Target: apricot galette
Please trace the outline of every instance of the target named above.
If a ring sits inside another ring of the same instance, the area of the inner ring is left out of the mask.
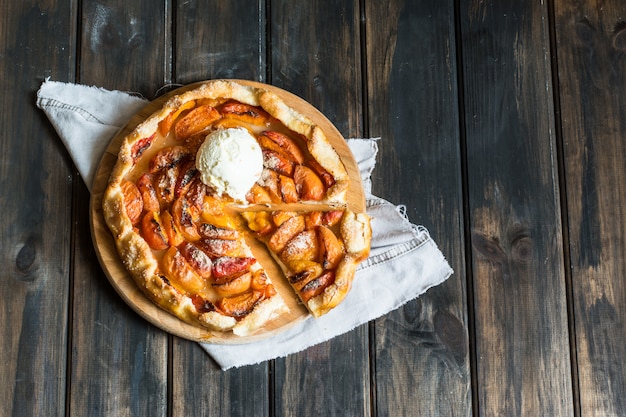
[[[286,279],[303,304],[316,317],[326,313],[341,302],[350,290],[357,265],[368,256],[371,234],[368,215],[350,211],[345,197],[351,181],[341,159],[320,127],[284,103],[276,94],[263,88],[225,80],[215,80],[175,96],[124,138],[103,197],[103,213],[123,264],[137,284],[155,304],[185,321],[212,329],[246,335],[262,328],[264,324],[286,311],[286,304],[272,281]],[[255,253],[259,247],[268,252],[283,274],[271,273]]]

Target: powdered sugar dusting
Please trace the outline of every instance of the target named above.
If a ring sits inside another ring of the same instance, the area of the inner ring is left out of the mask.
[[[200,250],[192,250],[191,253],[192,260],[197,264],[200,270],[210,270],[212,265],[212,262],[208,255],[207,255],[203,252]]]
[[[201,242],[202,247],[209,255],[213,257],[230,256],[237,256],[242,254],[242,251],[240,250],[241,244],[240,240],[235,240],[217,239],[208,238],[204,239],[201,239],[200,244]]]
[[[312,248],[317,248],[318,245],[317,240],[317,236],[314,230],[305,230],[297,235],[289,241],[282,251],[281,255],[287,258],[291,258],[295,256],[310,252]]]
[[[273,170],[279,170],[282,165],[281,161],[274,153],[270,152],[263,152],[263,163],[265,167],[270,169]]]

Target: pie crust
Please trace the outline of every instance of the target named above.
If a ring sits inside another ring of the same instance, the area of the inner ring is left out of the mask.
[[[220,332],[232,331],[236,336],[246,336],[270,327],[269,323],[284,315],[289,315],[284,289],[264,298],[241,318],[226,314],[218,308],[200,312],[192,294],[171,283],[159,262],[164,254],[151,248],[127,213],[123,185],[126,180],[136,181],[139,174],[147,170],[148,154],[154,155],[158,148],[170,144],[168,137],[158,134],[160,123],[190,101],[218,100],[218,104],[230,100],[261,108],[291,133],[301,138],[308,157],[314,159],[333,179],[332,184],[327,184],[323,197],[310,201],[300,200],[296,203],[252,201],[248,204],[237,203],[227,198],[220,203],[235,213],[251,209],[259,211],[293,210],[303,213],[318,211],[345,211],[340,224],[334,228],[346,251],[341,261],[336,267],[334,281],[320,293],[306,301],[307,308],[315,317],[325,314],[342,301],[349,291],[357,265],[368,256],[371,236],[369,217],[365,214],[361,202],[350,204],[351,187],[355,186],[354,171],[349,174],[339,154],[320,126],[285,102],[274,90],[258,83],[227,80],[216,80],[202,83],[182,93],[173,95],[158,109],[149,115],[122,139],[101,200],[102,216],[111,233],[122,264],[144,294],[156,305],[187,323]],[[290,274],[289,267],[281,262],[279,254],[272,254],[285,275]],[[269,277],[270,285],[286,278],[277,274],[275,267]],[[255,272],[268,266],[266,259],[253,265],[250,271]],[[243,235],[256,237],[242,222],[238,225]],[[242,243],[242,250],[245,255],[255,257],[248,244]]]

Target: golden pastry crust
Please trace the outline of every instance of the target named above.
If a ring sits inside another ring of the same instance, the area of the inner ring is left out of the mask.
[[[162,252],[155,251],[138,230],[139,226],[131,220],[126,210],[123,182],[129,179],[136,182],[139,174],[148,170],[146,160],[148,154],[154,155],[157,149],[150,149],[164,135],[159,133],[161,123],[182,108],[193,108],[190,102],[212,102],[222,104],[227,100],[261,108],[295,134],[300,136],[309,158],[321,166],[316,172],[321,176],[330,174],[331,181],[326,181],[323,195],[315,198],[314,204],[324,203],[336,207],[346,207],[346,194],[350,181],[346,170],[339,156],[321,129],[308,118],[289,107],[276,94],[263,89],[225,80],[217,80],[202,84],[198,87],[175,96],[168,100],[161,109],[153,113],[123,140],[106,189],[103,196],[103,212],[105,221],[114,237],[117,250],[126,269],[148,298],[160,307],[187,322],[220,331],[231,331],[235,334],[242,336],[254,333],[275,317],[285,312],[287,308],[280,294],[264,289],[259,301],[251,300],[253,307],[242,316],[229,315],[206,300],[199,303],[193,292],[183,290],[166,276],[160,264]],[[367,215],[347,212],[342,221],[340,229],[341,237],[347,251],[337,267],[334,283],[304,303],[314,316],[323,315],[341,302],[350,289],[357,264],[367,257],[371,235]],[[272,211],[278,206],[285,207],[285,201],[256,201],[252,198],[251,205],[263,203],[266,211]],[[263,268],[258,262],[250,268],[250,273],[261,273]],[[251,250],[244,245],[244,255],[252,257]],[[271,281],[282,277],[269,277],[266,284],[271,286]]]
[[[346,252],[343,258],[340,262],[335,272],[335,281],[320,294],[307,301],[307,307],[315,317],[322,316],[341,303],[350,291],[358,264],[367,258],[369,254],[371,238],[371,229],[370,220],[368,216],[364,214],[347,211],[343,216],[340,229],[340,234],[343,240]]]

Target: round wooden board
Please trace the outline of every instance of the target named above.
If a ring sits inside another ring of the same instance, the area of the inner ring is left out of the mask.
[[[146,297],[126,270],[118,254],[113,237],[104,220],[102,210],[102,199],[111,172],[117,160],[117,155],[123,139],[154,112],[160,109],[169,98],[200,86],[204,81],[182,87],[160,97],[151,102],[131,119],[114,137],[105,151],[95,174],[90,203],[90,214],[92,237],[97,255],[101,265],[113,287],[129,306],[145,319],[162,330],[183,338],[195,341],[226,344],[243,344],[270,337],[311,316],[299,300],[285,280],[273,278],[272,282],[284,299],[290,311],[275,319],[253,335],[242,337],[234,335],[230,332],[218,332],[184,322],[156,305]],[[345,140],[333,124],[319,111],[300,97],[274,86],[246,80],[232,80],[239,83],[269,90],[275,93],[289,106],[308,117],[322,129],[340,156],[352,180],[347,196],[350,208],[356,212],[365,212],[365,198],[358,166]],[[278,268],[269,255],[255,253],[266,268],[278,272]]]

